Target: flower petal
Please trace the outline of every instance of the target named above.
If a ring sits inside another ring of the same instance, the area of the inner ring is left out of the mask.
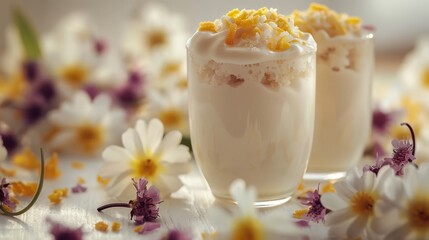
[[[180,144],[182,138],[182,134],[178,131],[171,131],[167,133],[162,141],[160,148],[158,150],[163,152],[167,152],[173,149]]]
[[[412,230],[408,224],[405,224],[397,228],[385,236],[385,239],[405,239],[411,234],[411,230]]]
[[[125,148],[130,151],[132,155],[138,155],[144,153],[141,141],[137,132],[133,129],[128,129],[122,136],[122,141]]]
[[[188,147],[183,145],[180,145],[175,148],[171,149],[168,151],[164,152],[162,156],[162,160],[168,162],[172,163],[177,162],[185,162],[191,159],[191,155]]]
[[[129,170],[129,166],[127,163],[123,162],[110,162],[105,164],[100,168],[99,175],[104,178],[110,178],[121,174],[121,173],[126,171]]]
[[[349,186],[345,181],[340,181],[336,183],[335,183],[334,187],[338,195],[342,195],[341,199],[346,200],[346,199],[350,199],[354,196],[355,192],[352,191]]]
[[[361,236],[363,236],[362,235],[367,224],[368,218],[362,217],[357,217],[351,224],[347,230],[347,234],[348,238],[353,239],[355,239]]]
[[[161,198],[167,197],[168,196],[172,193],[173,193],[179,190],[183,185],[182,181],[176,176],[172,176],[162,175],[158,177],[158,178],[153,184],[160,190],[160,194]]]
[[[133,159],[133,157],[129,152],[128,150],[122,147],[116,146],[109,146],[104,150],[102,154],[103,158],[106,162],[121,162],[125,164]]]
[[[335,211],[328,213],[325,217],[325,221],[326,225],[336,225],[340,223],[341,222],[346,221],[354,217],[355,217],[355,215],[349,208],[345,208],[345,209]]]
[[[152,153],[156,152],[161,142],[164,132],[164,127],[162,123],[159,119],[152,119],[149,123],[147,131],[147,141],[145,146],[145,150],[148,150],[152,152]]]
[[[236,201],[239,208],[242,214],[254,214],[255,210],[253,204],[256,198],[256,189],[253,187],[248,187],[246,190],[246,184],[244,180],[240,179],[236,179],[231,183],[230,188],[230,193],[233,199]]]
[[[163,163],[163,165],[165,168],[163,173],[167,175],[174,175],[176,176],[189,173],[192,169],[192,164],[188,162],[183,162],[185,163],[180,162],[182,163]]]
[[[143,120],[138,120],[135,128],[140,138],[142,144],[145,151],[146,152],[148,150],[147,145],[147,125],[145,121]]]
[[[363,180],[362,188],[361,190],[366,192],[370,192],[373,191],[376,178],[376,176],[373,172],[369,171],[368,171],[363,174]]]
[[[231,221],[231,217],[229,213],[224,209],[219,206],[215,206],[210,208],[209,209],[207,213],[207,214],[210,221],[212,223],[219,229],[225,230],[229,228],[230,226],[229,222]],[[216,204],[216,203],[217,202],[213,203]]]
[[[334,211],[340,210],[348,207],[348,205],[346,201],[337,194],[339,193],[326,193],[322,195],[321,198],[322,205],[326,208],[331,210]]]

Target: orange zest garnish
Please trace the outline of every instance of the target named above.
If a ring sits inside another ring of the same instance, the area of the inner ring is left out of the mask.
[[[50,158],[47,162],[45,166],[45,179],[55,179],[62,175],[58,165],[58,155],[57,153],[53,153]]]

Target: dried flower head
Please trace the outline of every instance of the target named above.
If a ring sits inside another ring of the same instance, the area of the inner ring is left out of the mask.
[[[5,178],[2,178],[0,185],[0,205],[2,206],[6,206],[10,209],[15,209],[16,207],[16,205],[14,201],[13,202],[9,195],[9,188],[8,190],[9,183],[7,183]]]
[[[47,218],[46,220],[51,226],[49,233],[53,236],[55,240],[82,240],[84,234],[82,230],[82,227],[73,229],[52,220],[53,219]]]
[[[319,189],[314,189],[316,190],[307,192],[307,196],[301,199],[301,203],[310,207],[308,211],[303,215],[303,219],[308,221],[312,221],[318,223],[321,221],[324,222],[324,218],[326,214],[330,211],[324,207],[321,202],[321,194],[319,193]]]
[[[113,207],[119,207],[132,208],[130,214],[132,219],[133,219],[138,223],[154,222],[159,216],[159,208],[156,206],[161,203],[159,192],[159,190],[153,185],[148,188],[148,181],[144,178],[140,178],[138,182],[132,179],[134,186],[136,190],[136,200],[130,200],[129,203],[113,203],[102,206],[96,209],[100,212],[104,210]]]

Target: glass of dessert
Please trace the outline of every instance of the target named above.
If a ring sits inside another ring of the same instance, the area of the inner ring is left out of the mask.
[[[317,43],[316,104],[315,124],[313,144],[309,163],[305,179],[334,179],[344,176],[345,171],[357,164],[362,157],[364,149],[370,135],[372,110],[371,99],[372,77],[374,66],[374,54],[373,35],[362,28],[360,19],[356,17],[351,17],[346,14],[339,14],[323,5],[311,4],[307,11],[295,11],[292,15],[296,24],[302,31],[311,33]]]
[[[287,201],[300,183],[307,165],[312,143],[314,123],[315,99],[315,60],[316,44],[310,34],[301,32],[294,24],[293,19],[280,14],[274,9],[262,8],[258,10],[241,10],[235,9],[213,22],[201,22],[198,30],[187,42],[188,56],[189,105],[191,137],[193,149],[198,165],[207,181],[214,196],[220,199],[230,200],[229,186],[233,180],[240,178],[257,188],[258,196],[256,205],[275,205]]]

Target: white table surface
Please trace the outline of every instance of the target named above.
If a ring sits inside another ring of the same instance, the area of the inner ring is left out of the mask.
[[[44,187],[39,199],[33,208],[24,214],[14,218],[0,215],[0,239],[51,239],[49,232],[50,225],[44,220],[48,216],[70,227],[78,227],[82,226],[85,233],[85,239],[157,239],[157,234],[141,236],[132,231],[136,224],[129,218],[130,209],[120,208],[106,210],[102,213],[97,212],[96,208],[106,203],[115,202],[106,195],[105,191],[96,180],[97,173],[102,164],[102,160],[96,160],[92,159],[83,161],[86,166],[82,169],[78,170],[71,167],[71,162],[76,159],[61,159],[60,166],[63,175],[57,180],[46,180]],[[158,233],[163,230],[176,228],[194,232],[195,239],[201,238],[199,232],[213,232],[214,228],[210,223],[206,215],[207,209],[213,204],[215,200],[194,163],[194,169],[190,174],[183,176],[185,186],[176,193],[159,205],[161,228]],[[52,205],[47,197],[55,188],[72,188],[76,183],[79,176],[86,180],[87,192],[75,194],[69,190],[69,195],[58,205]],[[104,233],[95,230],[94,226],[97,221],[104,221],[110,225],[114,221],[120,222],[122,227],[119,233],[110,232]],[[289,202],[274,208],[260,210],[264,211],[281,211],[291,216],[295,209],[301,208],[294,199]],[[326,238],[326,229],[320,225],[312,225],[309,232],[312,239]],[[11,177],[9,181],[26,179],[36,181],[36,173],[26,173],[20,170],[15,179]],[[20,207],[24,206],[23,202]]]

